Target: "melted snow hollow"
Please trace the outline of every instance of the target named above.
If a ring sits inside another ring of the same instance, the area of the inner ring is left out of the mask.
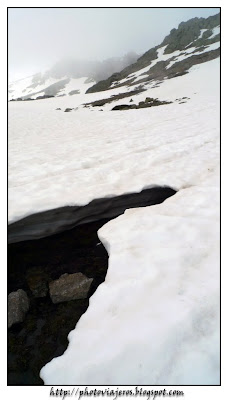
[[[67,205],[83,205],[95,198],[139,191],[146,187],[167,185],[179,190],[177,194],[156,206],[128,210],[121,216],[111,221],[99,230],[99,236],[109,254],[109,265],[106,278],[91,298],[89,307],[69,336],[69,346],[62,356],[54,359],[41,370],[41,376],[45,383],[51,385],[82,384],[219,384],[219,143],[219,58],[191,68],[188,74],[165,81],[158,87],[147,86],[147,92],[117,101],[95,109],[85,109],[80,104],[129,90],[125,87],[97,93],[29,102],[14,102],[9,104],[9,221],[14,221],[32,213]],[[144,100],[147,96],[173,102],[172,104],[138,110],[110,111],[117,104],[128,104],[131,98],[136,102]],[[186,103],[180,104],[175,99],[189,97]],[[78,108],[70,113],[62,112],[67,107]]]

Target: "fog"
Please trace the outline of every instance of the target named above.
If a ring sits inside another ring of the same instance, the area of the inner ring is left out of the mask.
[[[122,57],[128,53],[140,55],[152,47],[160,43],[172,28],[177,28],[179,23],[194,17],[207,17],[218,13],[220,8],[8,8],[8,49],[9,81],[20,79],[36,73],[45,71],[61,60],[70,59],[101,61],[109,58]]]

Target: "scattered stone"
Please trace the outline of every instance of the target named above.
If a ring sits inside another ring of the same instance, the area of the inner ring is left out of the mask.
[[[69,112],[73,110],[73,108],[66,108],[64,112]]]
[[[23,321],[25,317],[25,315],[29,309],[29,300],[27,295],[25,291],[21,289],[19,289],[15,292],[11,292],[8,296],[8,328],[17,323],[19,323]]]
[[[93,278],[88,278],[81,273],[67,274],[67,273],[60,276],[60,278],[56,280],[49,283],[50,296],[52,301],[54,304],[67,301],[79,299],[83,299],[87,297]]]

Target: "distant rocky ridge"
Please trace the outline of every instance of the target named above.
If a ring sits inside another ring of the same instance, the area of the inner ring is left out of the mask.
[[[189,57],[180,62],[174,64],[169,68],[167,68],[168,64],[175,59],[176,55],[164,61],[158,61],[152,68],[147,71],[148,76],[138,80],[137,78],[137,83],[160,79],[171,78],[186,73],[191,66],[214,59],[219,56],[220,52],[219,48],[211,51],[207,51],[209,45],[220,41],[220,13],[208,18],[193,18],[186,22],[181,22],[177,29],[172,29],[169,35],[167,35],[161,44],[152,48],[142,55],[136,62],[119,72],[112,75],[107,79],[99,82],[87,90],[87,93],[93,93],[127,85],[135,85],[135,76],[131,76],[142,69],[150,66],[152,61],[158,59],[158,49],[166,46],[163,54],[168,55],[176,51],[183,52],[178,55],[184,55],[189,49],[194,48]],[[218,26],[218,33],[215,31]]]
[[[63,76],[67,76],[70,78],[78,78],[88,76],[88,84],[89,80],[98,82],[103,79],[106,79],[112,74],[116,71],[120,71],[121,69],[125,68],[133,63],[138,59],[139,55],[132,51],[126,54],[122,57],[113,57],[106,59],[102,61],[93,61],[73,59],[63,60],[57,63],[47,72],[47,76],[51,76],[55,78],[62,78]]]
[[[133,63],[137,60],[138,56],[135,52],[130,52],[122,57],[115,57],[107,59],[101,62],[99,61],[91,61],[71,59],[59,61],[51,69],[44,73],[38,73],[28,78],[22,79],[22,80],[10,83],[8,92],[9,96],[9,100],[22,100],[35,99],[46,98],[52,96],[72,95],[81,93],[82,92],[102,79],[106,79],[116,71],[118,71]],[[71,82],[71,88],[65,92],[64,90]],[[84,78],[83,82],[80,81]]]
[[[165,37],[161,44],[150,49],[138,58],[137,54],[132,52],[120,58],[111,58],[101,62],[76,60],[72,59],[61,61],[54,65],[50,70],[43,74],[39,73],[31,77],[9,85],[9,100],[27,100],[44,99],[49,97],[70,96],[82,93],[93,93],[126,86],[134,90],[136,89],[135,85],[145,85],[151,82],[155,85],[159,82],[160,83],[165,79],[169,79],[186,74],[190,68],[194,65],[206,62],[220,56],[220,14],[207,18],[193,18],[186,22],[181,22],[177,29],[172,29],[169,35]]]

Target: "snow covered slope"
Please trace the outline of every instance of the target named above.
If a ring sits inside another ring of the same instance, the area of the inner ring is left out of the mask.
[[[38,99],[44,96],[57,96],[70,95],[84,93],[96,82],[94,80],[87,77],[79,78],[75,79],[64,76],[60,79],[50,77],[43,75],[39,74],[30,77],[13,82],[9,84],[9,88],[8,95],[9,100],[15,100],[19,98],[23,100],[31,99],[33,100]]]
[[[62,97],[31,102],[9,102],[9,223],[13,222],[30,214],[67,205],[83,205],[94,199],[133,191],[137,192],[148,186],[159,185],[167,185],[177,189],[195,184],[213,171],[217,164],[219,155],[218,131],[219,115],[218,107],[219,95],[219,58],[212,61],[193,67],[189,74],[163,82],[160,87],[152,88],[133,97],[134,101],[144,100],[147,95],[174,102],[170,104],[138,110],[120,111],[110,111],[112,107],[123,100],[118,100],[101,108],[105,111],[99,113],[100,107],[85,108],[81,105],[86,99],[95,100],[99,94]],[[69,113],[64,113],[65,107],[74,107],[77,109]],[[175,101],[185,96],[191,100]],[[119,89],[112,89],[114,95]],[[105,95],[110,97],[110,91]],[[100,96],[105,97],[103,91]]]
[[[121,111],[112,116],[108,111],[109,131],[105,118],[106,112],[102,113],[102,123],[98,112],[92,116],[99,134],[90,146],[94,158],[85,170],[96,184],[96,189],[89,186],[89,193],[99,191],[100,184],[104,194],[104,188],[117,192],[130,189],[139,190],[142,186],[156,184],[168,184],[180,190],[176,195],[157,206],[127,210],[125,214],[110,222],[100,229],[99,236],[109,252],[109,267],[105,282],[100,286],[90,300],[89,308],[69,335],[69,346],[63,356],[54,359],[41,370],[41,376],[46,384],[142,384],[219,384],[219,220],[219,60],[214,60],[193,68],[189,74],[166,82],[157,91],[167,99],[185,95],[192,99],[187,103],[170,105],[142,110]],[[100,135],[103,136],[103,152],[100,146]],[[90,130],[90,141],[96,134]],[[111,140],[111,149],[107,152]],[[92,164],[95,170],[90,172]]]
[[[9,223],[14,222],[34,213],[68,205],[83,205],[94,199],[139,191],[146,187],[167,185],[178,190],[176,194],[158,206],[127,210],[125,214],[111,221],[100,229],[99,236],[109,252],[109,266],[106,279],[91,298],[89,307],[69,336],[69,347],[62,356],[54,359],[41,370],[41,376],[45,383],[50,385],[145,384],[219,384],[219,298],[219,108],[220,86],[219,77],[220,61],[216,52],[212,58],[205,58],[205,49],[201,49],[196,57],[203,57],[203,62],[188,66],[188,72],[168,79],[154,78],[143,82],[143,92],[129,93],[138,88],[140,74],[146,75],[149,70],[137,70],[131,85],[124,81],[105,91],[27,102],[9,102]],[[163,71],[171,71],[175,64],[169,65],[178,58],[176,64],[187,61],[189,52],[182,54],[176,49],[167,54],[165,44],[156,49],[155,53],[161,62],[165,62]],[[113,107],[123,104],[146,104],[150,98],[171,103],[146,108],[112,111]],[[196,36],[207,34],[216,38],[217,30],[210,32],[198,32]],[[218,50],[216,42],[210,44],[210,53]],[[72,112],[62,112],[67,108],[72,108]],[[100,100],[100,106],[93,103]]]

